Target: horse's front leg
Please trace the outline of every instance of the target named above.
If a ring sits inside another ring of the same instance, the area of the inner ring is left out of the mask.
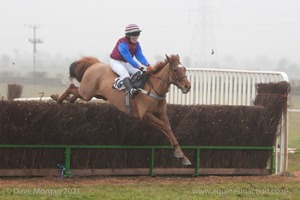
[[[184,157],[184,153],[183,153],[177,140],[173,132],[172,131],[171,126],[169,120],[169,119],[165,113],[163,114],[161,114],[159,119],[163,121],[164,123],[168,125],[169,128],[171,133],[170,133],[174,138],[174,142],[176,142],[172,144],[175,150],[174,151],[174,156],[178,158],[182,158]]]
[[[174,151],[174,156],[177,158],[182,158],[182,164],[185,165],[191,165],[191,162],[187,159],[182,151],[178,142],[170,126],[169,120],[165,112],[158,117],[156,117],[153,113],[149,112],[146,112],[142,119],[142,121],[151,126],[163,132],[167,137],[170,141],[175,150]]]

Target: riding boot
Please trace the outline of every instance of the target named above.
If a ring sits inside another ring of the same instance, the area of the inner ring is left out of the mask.
[[[132,86],[129,78],[128,77],[123,79],[123,83],[126,88],[130,93],[132,95],[136,95],[139,91],[139,90],[133,87]]]

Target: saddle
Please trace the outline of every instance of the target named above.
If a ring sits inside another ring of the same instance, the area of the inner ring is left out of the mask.
[[[136,73],[130,77],[130,81],[132,86],[137,89],[143,89],[146,82],[150,75],[145,73]],[[114,83],[112,87],[118,90],[124,90],[126,89],[122,82],[119,78],[116,78]]]
[[[136,88],[137,89],[143,89],[146,82],[150,75],[145,73],[139,74],[141,73],[137,73],[133,75],[130,79],[132,86]]]
[[[136,73],[130,77],[130,81],[132,86],[133,87],[140,90],[140,91],[143,89],[146,82],[150,76],[149,74],[143,73]],[[135,97],[133,95],[132,97],[128,91],[126,93],[125,102],[128,114],[131,116],[132,116],[132,114],[130,104],[130,97],[133,98]],[[126,89],[122,82],[119,78],[116,78],[116,79],[113,85],[113,88],[115,88],[119,90],[124,90]]]

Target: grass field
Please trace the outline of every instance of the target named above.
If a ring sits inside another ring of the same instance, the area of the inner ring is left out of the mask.
[[[288,135],[289,147],[292,148],[300,148],[300,112],[290,112],[289,115],[289,137]],[[290,105],[291,109],[299,109],[300,111],[300,95],[291,95],[290,101]]]
[[[185,200],[208,199],[221,199],[225,200],[248,199],[267,199],[271,200],[278,199],[287,199],[296,200],[300,195],[300,186],[299,182],[292,182],[284,183],[280,182],[274,183],[258,182],[254,183],[249,181],[243,182],[235,182],[223,183],[225,182],[210,183],[190,181],[186,179],[181,184],[181,180],[176,178],[169,178],[166,184],[164,180],[150,181],[144,181],[140,183],[130,183],[125,179],[120,179],[116,183],[112,183],[89,185],[79,184],[77,185],[53,186],[48,185],[32,187],[22,186],[1,188],[0,195],[1,199],[10,199],[19,200],[34,199],[47,200],[54,199],[77,200],[90,200],[94,199],[113,200]],[[25,190],[29,194],[19,194]]]
[[[290,113],[289,116],[289,134],[288,138],[289,144],[288,146],[291,148],[296,148],[300,149],[300,112],[296,112],[298,113]]]
[[[288,161],[288,172],[292,174],[297,171],[300,171],[300,150],[298,150],[298,152],[294,154],[289,154]]]
[[[79,178],[56,178],[52,177],[40,178],[0,178],[0,199],[5,199],[24,200],[28,199],[49,200],[55,199],[76,200],[91,200],[95,199],[112,200],[185,200],[208,199],[236,200],[237,199],[265,199],[269,200],[278,199],[294,200],[299,199],[300,193],[300,152],[290,155],[289,166],[291,170],[286,177],[276,175],[264,176],[214,176],[186,177],[182,176],[164,177],[101,177]]]

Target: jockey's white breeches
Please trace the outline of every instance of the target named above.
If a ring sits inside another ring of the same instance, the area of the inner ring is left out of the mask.
[[[133,74],[141,70],[138,69],[133,67],[130,63],[117,60],[111,58],[110,63],[112,70],[120,76],[120,80],[122,80],[127,77],[129,77]]]

